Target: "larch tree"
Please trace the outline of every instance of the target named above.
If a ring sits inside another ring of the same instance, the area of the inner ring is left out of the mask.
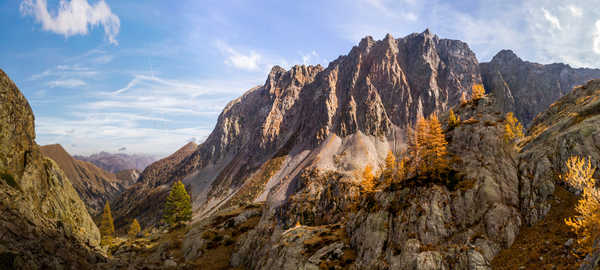
[[[397,168],[394,177],[394,181],[399,182],[405,180],[408,176],[410,172],[410,168],[408,167],[409,163],[407,157],[402,157],[404,158],[401,158],[397,165]]]
[[[135,239],[140,232],[141,231],[141,227],[137,219],[133,219],[133,220],[128,231],[129,240],[130,239]]]
[[[596,182],[593,176],[595,169],[591,163],[591,159],[586,160],[582,157],[572,156],[566,161],[567,172],[559,177],[565,182],[582,191],[581,196],[575,208],[577,216],[565,219],[565,222],[577,236],[578,249],[582,252],[589,254],[593,249],[594,244],[600,236],[600,193],[595,186]]]
[[[415,125],[415,128],[411,131],[410,140],[410,153],[415,169],[418,174],[422,172],[427,171],[425,157],[426,159],[427,145],[426,145],[428,130],[428,122],[423,116],[419,116]]]
[[[106,244],[114,237],[115,233],[114,221],[112,215],[110,207],[108,200],[105,205],[103,213],[101,219],[100,227],[100,231],[102,239],[102,244],[104,245]]]
[[[392,151],[389,151],[386,157],[385,162],[385,167],[383,171],[383,174],[384,182],[388,184],[392,182],[393,180],[396,168],[396,160],[394,155]]]
[[[456,116],[453,110],[451,108],[449,111],[448,124],[448,126],[452,128],[455,127],[461,122],[460,117],[461,116]]]
[[[428,159],[430,163],[431,172],[439,175],[440,173],[448,168],[447,151],[447,142],[443,131],[440,123],[436,114],[435,113],[430,116],[428,120],[428,132],[427,141],[429,153],[427,154],[429,155]]]
[[[191,198],[187,192],[184,185],[180,180],[174,183],[168,196],[163,210],[163,218],[166,223],[172,226],[180,222],[186,222],[191,220],[192,214]]]
[[[369,164],[367,165],[366,165],[363,171],[362,176],[361,186],[365,192],[370,192],[374,191],[375,185],[375,176],[373,173],[373,167]]]
[[[484,97],[485,95],[485,89],[483,85],[481,84],[474,84],[472,88],[472,100],[478,100]]]
[[[462,92],[460,99],[460,104],[466,104],[468,101],[466,97],[466,92]]]
[[[506,143],[509,143],[517,139],[523,138],[524,136],[523,127],[522,125],[514,115],[512,112],[508,112],[505,117],[505,122],[506,122],[504,130],[504,138]]]

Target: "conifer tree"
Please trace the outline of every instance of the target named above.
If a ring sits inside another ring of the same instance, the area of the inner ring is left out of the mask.
[[[506,124],[505,123],[504,133],[505,131],[504,138],[506,143],[512,142],[513,140],[523,138],[524,136],[523,127],[522,125],[514,115],[511,111],[506,114],[505,120]]]
[[[566,161],[567,172],[559,177],[564,181],[576,188],[582,190],[582,194],[575,209],[578,214],[577,216],[565,219],[565,222],[578,237],[577,241],[580,251],[589,254],[593,249],[594,244],[600,236],[600,192],[595,186],[596,182],[593,176],[595,169],[592,165],[590,159],[586,160],[577,156],[573,156]]]
[[[385,167],[383,173],[384,181],[389,184],[393,181],[394,175],[396,168],[396,161],[395,157],[392,152],[393,151],[389,151],[386,157],[385,162]]]
[[[448,165],[447,157],[447,142],[443,131],[440,123],[436,114],[435,113],[430,116],[428,123],[428,130],[429,132],[427,137],[428,141],[427,141],[429,152],[428,154],[429,156],[431,172],[438,174],[447,169]]]
[[[130,239],[135,239],[141,230],[140,224],[138,223],[137,219],[133,219],[133,220],[128,231],[129,240]]]
[[[472,100],[478,100],[484,97],[485,95],[485,90],[483,85],[481,84],[474,84],[472,88]]]
[[[374,191],[375,185],[375,177],[373,173],[373,169],[371,165],[369,163],[364,169],[362,176],[361,186],[365,192],[370,192]]]
[[[454,110],[450,109],[449,114],[448,123],[449,127],[455,127],[459,124],[461,120],[460,121],[460,116],[457,117],[453,111]]]
[[[428,132],[428,125],[427,120],[422,116],[418,116],[416,124],[415,129],[411,131],[410,150],[411,157],[417,174],[419,174],[427,170],[426,165],[425,157],[426,149],[426,139]]]
[[[404,158],[401,158],[397,165],[397,169],[395,173],[394,180],[398,182],[400,182],[404,180],[408,177],[409,174],[408,161],[406,157],[402,157]]]
[[[100,227],[100,231],[102,238],[102,243],[105,244],[113,238],[115,233],[114,223],[110,207],[108,200],[105,205],[104,210],[102,216]]]
[[[185,188],[185,187],[181,181],[178,181],[174,183],[168,196],[163,210],[163,218],[166,223],[172,226],[180,222],[186,222],[191,220],[192,212],[191,199]]]

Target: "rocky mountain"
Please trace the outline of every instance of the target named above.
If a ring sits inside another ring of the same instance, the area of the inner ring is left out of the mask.
[[[280,202],[286,199],[286,191],[303,168],[319,160],[319,166],[349,172],[361,167],[368,162],[376,163],[391,149],[400,149],[404,143],[404,129],[420,115],[445,110],[458,102],[462,94],[469,95],[473,84],[480,83],[479,66],[475,55],[464,42],[443,39],[427,31],[397,39],[388,34],[382,41],[375,41],[370,37],[365,38],[345,56],[341,56],[324,68],[320,66],[296,66],[287,71],[279,67],[272,68],[264,85],[251,89],[241,97],[229,103],[220,115],[215,129],[203,144],[179,164],[161,173],[161,181],[171,182],[175,179],[182,179],[191,188],[196,216],[202,217],[230,204],[244,203],[266,199],[268,191],[276,185],[280,191],[272,199]]]
[[[100,234],[82,201],[66,176],[55,162],[43,156],[35,140],[34,117],[29,104],[13,82],[0,69],[0,213],[0,269],[47,269],[74,268],[87,269],[105,258],[96,248],[99,242]]]
[[[570,91],[574,86],[581,85],[592,79],[600,78],[600,69],[573,68],[568,65],[559,63],[545,65],[524,61],[510,50],[502,50],[489,62],[480,64],[481,75],[485,87],[489,93],[493,93],[498,99],[498,105],[502,111],[508,112],[512,111],[527,126],[537,114],[547,109],[549,105]]]
[[[140,176],[140,172],[136,169],[130,169],[126,170],[123,170],[116,173],[115,176],[124,187],[127,188],[137,182]]]
[[[88,208],[89,212],[94,216],[99,215],[102,211],[106,202],[113,199],[129,185],[123,183],[116,178],[114,174],[105,171],[88,162],[77,160],[70,156],[68,152],[59,144],[40,146],[41,153],[54,160],[63,171]]]
[[[135,154],[113,153],[109,153],[105,151],[87,156],[75,155],[74,158],[80,160],[92,163],[98,167],[112,173],[116,173],[120,171],[131,169],[136,169],[140,171],[144,170],[148,165],[156,161],[156,157],[148,155]]]

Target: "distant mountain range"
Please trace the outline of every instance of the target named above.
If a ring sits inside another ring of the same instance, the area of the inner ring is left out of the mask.
[[[76,159],[89,162],[107,171],[112,173],[116,173],[120,171],[131,169],[137,169],[138,171],[142,171],[149,165],[158,159],[156,156],[147,155],[141,154],[132,154],[114,153],[110,153],[102,151],[102,152],[94,154],[87,156],[78,155],[72,156]]]

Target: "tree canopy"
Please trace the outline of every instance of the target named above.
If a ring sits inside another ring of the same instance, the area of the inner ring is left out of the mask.
[[[163,212],[163,218],[166,223],[172,226],[180,222],[186,222],[191,220],[192,214],[191,198],[187,192],[184,185],[181,181],[176,181],[173,185],[169,194],[166,201]]]

